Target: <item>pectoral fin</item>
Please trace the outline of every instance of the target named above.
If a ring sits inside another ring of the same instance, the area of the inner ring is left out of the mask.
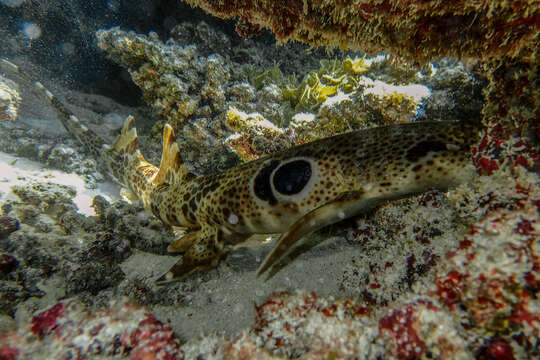
[[[223,248],[222,243],[219,238],[221,233],[216,228],[208,227],[186,235],[189,238],[183,238],[172,244],[169,248],[174,251],[179,251],[183,248],[188,247],[186,252],[176,264],[175,264],[155,282],[160,285],[172,282],[177,281],[198,270],[206,270],[216,267],[223,253]]]
[[[354,192],[352,193],[346,193],[337,199],[318,208],[305,215],[294,223],[280,238],[277,243],[264,260],[257,271],[258,277],[272,266],[291,249],[291,247],[303,237],[308,234],[326,226],[355,215],[374,206],[379,203],[364,199],[364,192]]]
[[[181,237],[182,238],[177,239],[168,246],[167,251],[171,253],[184,252],[185,252],[193,245],[197,238],[199,233],[199,231],[195,231],[195,232],[188,233]]]

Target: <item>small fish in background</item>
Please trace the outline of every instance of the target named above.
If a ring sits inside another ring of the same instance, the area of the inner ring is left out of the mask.
[[[65,128],[97,160],[108,175],[126,188],[141,201],[147,211],[169,226],[185,228],[186,234],[168,246],[170,252],[183,254],[179,261],[156,281],[160,284],[178,280],[195,271],[214,268],[231,247],[246,240],[254,234],[283,233],[258,270],[257,275],[264,273],[289,251],[301,238],[318,229],[364,212],[386,202],[414,195],[433,188],[444,190],[468,180],[471,174],[470,161],[470,147],[478,141],[482,126],[479,121],[463,122],[421,122],[386,126],[347,133],[315,141],[246,163],[219,173],[206,176],[197,176],[189,172],[183,163],[172,127],[166,124],[163,131],[163,150],[159,168],[146,161],[139,148],[137,132],[133,117],[127,117],[120,135],[110,146],[85,125],[39,82],[35,82],[15,65],[2,58],[0,68],[14,72],[28,81],[34,82],[36,90],[56,109]]]

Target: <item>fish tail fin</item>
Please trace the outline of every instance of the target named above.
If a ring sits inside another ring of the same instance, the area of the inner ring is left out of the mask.
[[[107,154],[102,158],[106,163],[110,175],[120,183],[128,188],[143,203],[144,207],[151,211],[151,196],[156,187],[154,183],[154,178],[158,172],[158,168],[147,161],[142,154],[140,150],[137,131],[134,117],[130,115],[125,119],[122,129],[120,133],[111,146],[107,148]]]
[[[59,120],[68,133],[98,162],[98,166],[109,176],[132,191],[142,200],[141,195],[147,194],[152,190],[151,180],[157,172],[157,168],[145,160],[139,149],[137,133],[132,115],[127,117],[120,135],[110,147],[100,136],[86,126],[59,100],[40,82],[35,80],[18,66],[6,59],[0,57],[0,70],[16,75],[28,84],[32,84],[36,94],[43,98],[57,112]]]
[[[98,135],[86,126],[59,100],[40,82],[34,80],[18,66],[4,58],[0,58],[0,70],[15,74],[29,84],[33,84],[37,94],[44,98],[56,111],[59,119],[66,131],[82,145],[87,152],[98,161],[98,165],[112,178],[132,191],[143,203],[146,208],[151,210],[151,197],[156,187],[166,184],[172,184],[195,176],[186,169],[179,154],[179,150],[173,129],[169,124],[165,125],[163,135],[163,150],[160,167],[158,168],[146,161],[140,150],[137,132],[133,116],[127,116],[120,134],[110,146]]]
[[[6,72],[14,73],[15,74],[29,84],[32,84],[36,93],[52,106],[57,113],[59,119],[66,131],[80,143],[93,157],[98,158],[103,151],[105,141],[96,134],[95,132],[88,128],[65,106],[40,82],[33,79],[27,74],[17,65],[4,58],[0,58],[0,69]]]

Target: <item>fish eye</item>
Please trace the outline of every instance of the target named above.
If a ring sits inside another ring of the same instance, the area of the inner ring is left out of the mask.
[[[311,164],[305,160],[295,160],[284,164],[276,169],[272,177],[272,181],[274,189],[281,194],[289,196],[297,194],[301,192],[309,181],[312,175]]]

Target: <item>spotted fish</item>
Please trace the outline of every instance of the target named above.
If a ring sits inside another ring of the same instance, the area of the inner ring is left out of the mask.
[[[465,181],[469,175],[470,147],[478,141],[481,125],[477,122],[423,122],[386,126],[352,132],[319,140],[249,162],[216,174],[205,176],[196,176],[188,171],[179,155],[179,150],[172,127],[166,124],[163,131],[163,150],[159,168],[147,162],[141,153],[133,117],[128,117],[118,138],[110,147],[93,132],[87,128],[37,81],[35,86],[58,111],[64,127],[102,163],[107,173],[135,194],[147,210],[167,225],[187,228],[186,235],[170,244],[167,250],[184,254],[179,261],[158,279],[158,283],[165,283],[179,279],[197,270],[214,268],[230,247],[244,241],[254,234],[283,233],[256,273],[263,273],[279,260],[301,238],[320,228],[359,214],[386,202],[420,193],[432,188],[445,189]],[[1,66],[21,73],[17,66],[3,60]]]

